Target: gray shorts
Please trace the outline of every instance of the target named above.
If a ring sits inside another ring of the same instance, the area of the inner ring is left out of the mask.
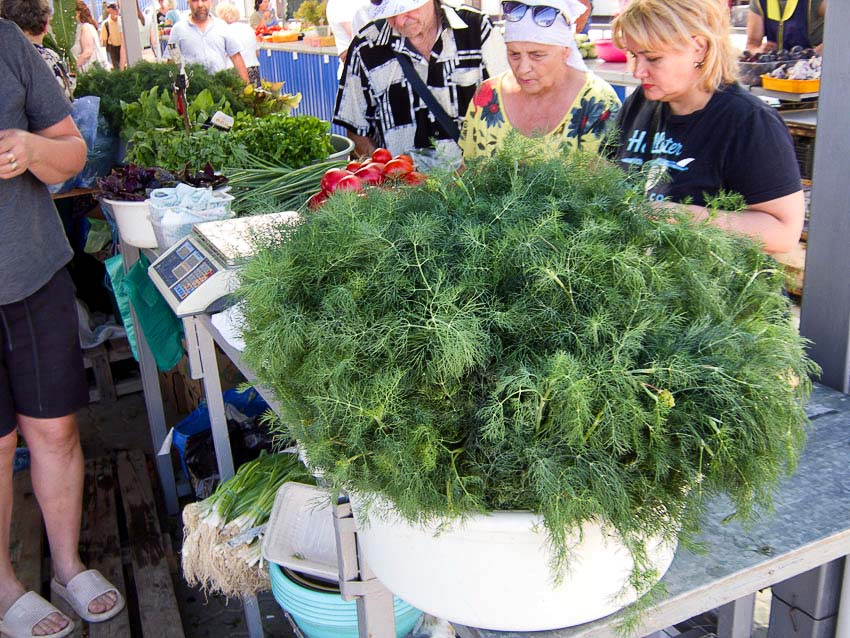
[[[62,268],[40,289],[22,301],[0,306],[0,436],[5,436],[16,428],[18,414],[35,418],[59,418],[73,413],[88,404],[88,390],[79,338],[74,286],[66,269]]]

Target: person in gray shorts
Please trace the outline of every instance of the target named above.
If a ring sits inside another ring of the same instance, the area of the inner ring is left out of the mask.
[[[47,636],[58,638],[72,632],[74,623],[35,592],[26,592],[14,572],[9,553],[13,463],[19,430],[30,449],[32,485],[43,515],[51,551],[54,592],[68,602],[79,616],[92,622],[110,619],[124,607],[123,597],[95,570],[85,569],[78,552],[84,469],[75,413],[88,399],[81,354],[73,287],[65,267],[73,255],[46,184],[63,182],[81,170],[86,160],[86,146],[70,115],[71,105],[37,52],[14,23],[0,18],[0,155],[0,358],[0,618],[0,632],[11,637]]]

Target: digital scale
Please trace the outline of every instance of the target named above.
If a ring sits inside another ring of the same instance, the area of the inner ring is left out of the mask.
[[[222,301],[238,287],[238,268],[248,258],[254,254],[255,240],[266,236],[281,224],[294,224],[301,218],[294,210],[250,217],[204,222],[195,225],[190,234],[170,247],[148,267],[148,275],[179,318],[223,309],[227,304],[216,303]]]

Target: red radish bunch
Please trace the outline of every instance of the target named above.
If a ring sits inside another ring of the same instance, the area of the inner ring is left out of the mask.
[[[336,168],[328,170],[321,179],[321,191],[311,196],[307,203],[309,209],[315,209],[322,205],[330,195],[338,191],[346,191],[361,192],[365,186],[382,186],[386,183],[418,185],[425,181],[426,176],[414,170],[412,158],[408,155],[403,154],[393,157],[386,148],[377,148],[369,160],[363,161],[350,161],[344,169]]]

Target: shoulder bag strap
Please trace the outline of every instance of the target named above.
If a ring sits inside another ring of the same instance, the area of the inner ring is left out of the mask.
[[[436,98],[421,78],[416,72],[409,58],[397,51],[393,52],[399,63],[406,78],[411,85],[416,93],[425,103],[438,122],[447,134],[457,143],[460,135],[456,124],[439,103]]]

